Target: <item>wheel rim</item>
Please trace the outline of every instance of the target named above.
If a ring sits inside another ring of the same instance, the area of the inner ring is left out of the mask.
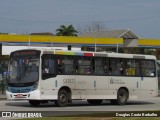
[[[120,93],[119,95],[119,99],[121,102],[125,102],[126,100],[126,95],[124,93]]]
[[[60,94],[60,95],[59,99],[61,103],[65,103],[67,99],[66,95],[64,94]]]

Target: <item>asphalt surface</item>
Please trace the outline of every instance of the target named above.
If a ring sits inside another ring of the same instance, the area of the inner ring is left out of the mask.
[[[54,103],[46,103],[41,105],[37,107],[33,107],[27,102],[29,101],[13,101],[1,100],[0,103],[0,111],[66,111],[64,112],[69,111],[137,111],[154,110],[160,110],[160,97],[154,97],[156,98],[151,98],[145,99],[128,101],[127,105],[124,106],[112,105],[111,104],[109,101],[105,101],[101,104],[103,105],[91,105],[86,102],[88,101],[83,101],[77,100],[79,101],[73,101],[73,103],[68,105],[67,107],[56,107]]]
[[[29,101],[10,101],[6,100],[6,96],[4,95],[0,95],[0,116],[2,115],[2,112],[6,111],[17,112],[25,112],[42,113],[43,116],[58,116],[75,115],[84,114],[99,113],[108,112],[106,113],[113,112],[118,112],[137,111],[160,111],[160,96],[152,98],[140,99],[129,101],[128,100],[127,105],[123,106],[113,105],[109,102],[111,101],[105,101],[100,105],[92,105],[88,104],[88,102],[84,100],[83,101],[79,100],[77,101],[73,101],[73,103],[68,105],[67,107],[56,107],[54,103],[54,102],[42,104],[40,106],[36,107],[30,106],[31,105],[27,102]],[[11,119],[9,118],[2,118],[0,117],[0,119],[1,120],[6,120]],[[14,119],[14,118],[10,118],[12,119]]]
[[[13,101],[1,100],[0,103],[0,117],[2,114],[2,112],[11,112],[23,113],[27,112],[32,113],[41,113],[43,117],[44,116],[57,116],[76,115],[82,114],[101,113],[107,113],[105,114],[112,112],[112,113],[115,112],[115,113],[119,112],[138,111],[160,111],[160,97],[154,97],[156,98],[151,98],[145,99],[128,101],[127,105],[123,106],[113,105],[108,101],[105,101],[101,104],[103,105],[91,105],[86,102],[88,101],[83,101],[77,100],[79,101],[73,101],[73,103],[68,105],[67,107],[56,107],[54,103],[49,103],[43,104],[37,107],[33,107],[27,102],[29,101]],[[6,117],[8,118],[0,118],[2,120],[14,119],[15,118],[10,118]]]

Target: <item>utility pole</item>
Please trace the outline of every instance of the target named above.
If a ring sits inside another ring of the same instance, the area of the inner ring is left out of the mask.
[[[30,34],[28,37],[28,46],[30,49]]]

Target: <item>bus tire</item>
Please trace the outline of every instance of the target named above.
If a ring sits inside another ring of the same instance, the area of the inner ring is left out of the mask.
[[[100,105],[101,104],[103,100],[87,100],[89,104],[94,105]]]
[[[38,100],[29,100],[30,105],[33,106],[39,106],[40,105],[40,101]]]
[[[56,106],[60,107],[64,107],[67,106],[67,105],[69,101],[69,96],[66,90],[63,89],[59,91],[58,94],[58,98],[55,102]]]
[[[126,105],[128,97],[129,94],[127,90],[123,88],[122,88],[118,90],[116,104],[119,105]]]
[[[127,90],[123,88],[121,88],[120,90],[119,88],[117,95],[117,99],[114,99],[110,100],[111,104],[114,105],[126,105],[128,97],[128,95],[129,95]]]

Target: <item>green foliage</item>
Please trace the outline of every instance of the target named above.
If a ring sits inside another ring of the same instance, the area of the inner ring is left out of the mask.
[[[75,31],[75,27],[74,29],[73,25],[65,26],[66,25],[61,25],[60,28],[59,28],[55,31],[57,32],[56,35],[59,36],[77,36],[78,33],[76,29]]]

